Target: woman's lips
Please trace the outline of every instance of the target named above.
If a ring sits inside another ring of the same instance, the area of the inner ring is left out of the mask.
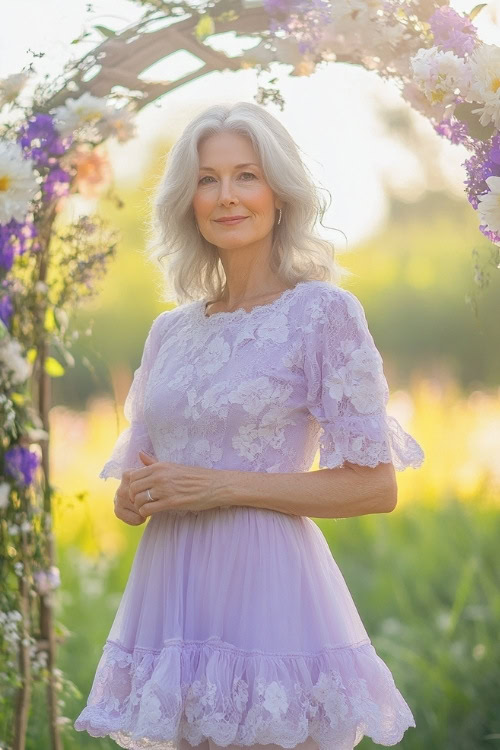
[[[227,220],[216,220],[216,223],[218,223],[222,225],[232,225],[237,224],[249,217],[244,217],[242,218]]]

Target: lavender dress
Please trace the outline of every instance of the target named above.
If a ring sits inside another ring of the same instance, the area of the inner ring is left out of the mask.
[[[124,748],[156,750],[212,750],[234,746],[320,750],[351,750],[366,735],[381,745],[395,745],[415,720],[384,661],[375,652],[341,572],[318,525],[308,517],[245,506],[200,511],[164,511],[151,516],[141,537],[129,578],[96,671],[88,701],[73,726],[96,737],[109,736]],[[188,303],[160,314],[153,323],[124,408],[130,426],[122,432],[99,477],[120,477],[125,468],[142,468],[138,449],[149,451],[159,460],[213,468],[263,472],[307,472],[320,449],[320,468],[341,466],[344,460],[370,466],[392,461],[397,470],[421,465],[424,455],[420,446],[385,409],[389,394],[382,361],[369,330],[361,303],[353,293],[324,281],[303,281],[269,304],[205,316],[206,299]]]

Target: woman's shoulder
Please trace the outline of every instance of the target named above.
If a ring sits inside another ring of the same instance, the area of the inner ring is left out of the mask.
[[[353,299],[359,301],[358,297],[351,291],[329,281],[316,280],[312,280],[306,283],[306,288],[308,284],[312,292],[311,297],[313,293],[316,296],[326,300],[338,301],[347,303]]]
[[[153,338],[158,341],[160,345],[164,342],[166,338],[180,333],[184,326],[184,322],[191,323],[193,311],[197,308],[199,304],[198,300],[183,303],[171,308],[164,310],[157,315],[152,322],[149,335]]]
[[[313,280],[304,285],[303,299],[306,316],[311,322],[315,321],[320,323],[333,316],[337,319],[352,317],[358,318],[364,314],[363,307],[358,297],[351,291],[327,281]]]

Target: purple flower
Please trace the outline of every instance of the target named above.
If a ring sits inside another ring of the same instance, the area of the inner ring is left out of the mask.
[[[324,31],[324,26],[328,24],[331,20],[330,6],[328,0],[263,0],[264,10],[272,17],[268,27],[272,33],[282,29],[299,42],[299,50],[302,54],[306,52],[313,52],[314,48]]]
[[[468,128],[466,123],[455,118],[445,117],[438,123],[433,126],[436,133],[448,139],[451,143],[468,145],[467,142],[469,138],[468,132]]]
[[[13,305],[10,297],[7,293],[0,298],[0,318],[6,327],[9,328],[10,326],[10,320],[13,313]]]
[[[500,165],[498,161],[499,138],[497,134],[489,143],[482,143],[478,144],[473,155],[462,164],[466,168],[467,178],[464,182],[468,199],[473,208],[477,210],[479,203],[478,196],[490,192],[486,180],[490,176],[500,176]]]
[[[496,231],[488,229],[486,224],[480,224],[479,229],[483,235],[493,243],[498,245],[500,241],[500,235]]]
[[[71,175],[59,166],[48,173],[42,185],[44,196],[50,198],[66,196],[69,192],[70,183],[71,179]]]
[[[40,459],[38,455],[21,445],[16,445],[5,453],[5,473],[15,478],[16,481],[25,485],[31,484],[36,470],[40,463]]]
[[[463,57],[473,51],[477,43],[477,29],[467,16],[462,16],[449,6],[444,6],[439,8],[430,16],[429,21],[434,38],[435,44],[440,46],[445,51],[450,50],[458,56]]]
[[[38,233],[33,221],[28,220],[23,223],[17,222],[14,218],[8,223],[0,226],[0,266],[7,270],[11,269],[16,254],[22,255],[29,247],[33,250],[37,250],[39,246],[38,241],[34,240]]]
[[[54,126],[53,118],[47,114],[38,113],[29,118],[27,122],[21,126],[18,136],[18,142],[21,146],[26,156],[32,158],[35,163],[40,166],[48,166],[58,163],[56,157],[60,156],[65,153],[71,144],[72,137],[62,138]]]

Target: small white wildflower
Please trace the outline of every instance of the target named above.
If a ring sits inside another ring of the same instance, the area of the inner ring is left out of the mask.
[[[7,341],[3,340],[0,344],[0,366],[6,368],[12,373],[11,377],[12,383],[21,383],[25,381],[31,373],[31,364],[27,362],[22,353],[21,344],[16,340],[11,338]]]
[[[33,170],[33,163],[31,159],[24,158],[22,148],[18,143],[0,140],[0,224],[6,225],[13,219],[19,222],[24,221],[31,201],[39,189]]]

